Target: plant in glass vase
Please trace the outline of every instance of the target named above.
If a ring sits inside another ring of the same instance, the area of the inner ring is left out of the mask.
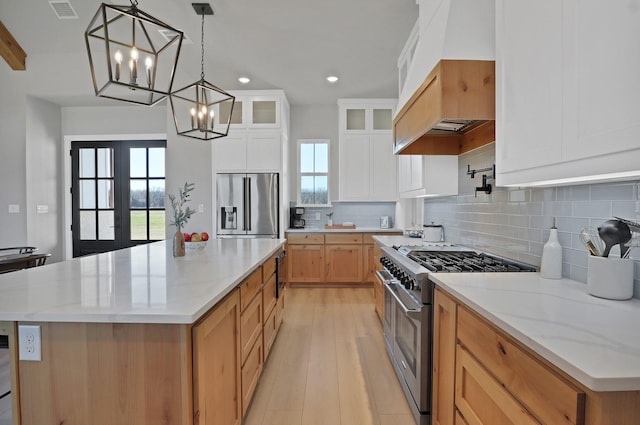
[[[177,198],[174,194],[168,195],[173,209],[173,219],[170,224],[176,226],[176,232],[173,238],[173,253],[174,257],[183,256],[185,255],[185,243],[182,231],[187,222],[196,211],[187,206],[184,208],[185,204],[190,201],[189,197],[190,192],[194,190],[196,184],[185,182],[185,186],[179,189]]]

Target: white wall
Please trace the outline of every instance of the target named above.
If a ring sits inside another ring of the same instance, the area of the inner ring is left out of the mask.
[[[61,111],[59,106],[33,97],[27,97],[26,120],[29,124],[26,128],[26,192],[25,213],[27,220],[27,241],[29,245],[38,247],[39,251],[51,253],[51,257],[48,262],[61,261],[63,257],[63,250],[60,242],[62,238],[63,208],[62,184],[63,180],[61,128]],[[37,213],[37,205],[48,208],[46,212]]]
[[[291,131],[289,147],[289,153],[290,185],[289,189],[290,199],[292,202],[296,202],[298,187],[296,179],[297,161],[297,140],[302,139],[330,139],[330,196],[335,200],[338,196],[338,118],[339,114],[337,102],[335,105],[295,105],[291,107]]]
[[[25,167],[26,155],[25,134],[26,112],[26,98],[24,94],[27,81],[27,73],[12,71],[4,61],[0,61],[0,223],[2,230],[0,234],[0,247],[23,245],[27,244],[26,221],[26,216],[24,212],[26,201],[26,172]],[[16,204],[20,206],[20,214],[8,214],[8,204]]]

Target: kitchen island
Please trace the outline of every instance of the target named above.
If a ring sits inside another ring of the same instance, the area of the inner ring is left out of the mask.
[[[72,260],[0,276],[0,320],[8,329],[16,379],[11,393],[15,396],[14,423],[26,425],[51,423],[60,424],[239,424],[266,358],[263,328],[269,323],[264,310],[269,304],[273,316],[277,309],[264,287],[274,283],[275,254],[282,248],[284,240],[260,239],[210,239],[203,251],[189,251],[185,257],[173,258],[170,244],[160,242]],[[40,325],[42,361],[15,360],[18,325]]]

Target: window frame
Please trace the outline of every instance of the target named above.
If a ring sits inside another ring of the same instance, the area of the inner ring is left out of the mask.
[[[330,139],[298,139],[297,142],[296,169],[296,177],[297,187],[296,202],[297,206],[314,208],[321,207],[331,207],[331,192],[330,188],[331,184],[331,146]],[[323,173],[313,172],[315,173],[301,172],[301,144],[327,144],[327,172]],[[304,176],[326,176],[327,180],[327,204],[303,204],[302,202],[301,189],[302,191],[301,178]]]

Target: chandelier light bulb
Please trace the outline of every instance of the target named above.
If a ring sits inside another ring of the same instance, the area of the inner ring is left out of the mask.
[[[121,66],[123,58],[122,54],[120,50],[116,50],[114,57],[116,63],[115,74],[115,80],[118,81],[120,80],[121,68]]]
[[[147,56],[145,60],[147,83],[148,87],[151,88],[152,84],[151,74],[151,70],[153,66],[153,59],[149,56]]]
[[[137,47],[133,46],[130,53],[130,60],[129,64],[130,68],[130,84],[135,85],[137,85],[137,68],[138,52]]]

